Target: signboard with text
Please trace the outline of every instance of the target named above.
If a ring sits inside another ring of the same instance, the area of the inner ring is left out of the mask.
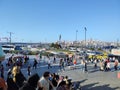
[[[120,55],[120,49],[112,49],[111,54],[116,55]]]

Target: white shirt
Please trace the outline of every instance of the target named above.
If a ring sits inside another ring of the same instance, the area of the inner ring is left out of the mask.
[[[46,88],[46,90],[49,90],[49,80],[47,80],[43,77],[41,77],[41,79],[39,81],[41,85],[41,86]]]

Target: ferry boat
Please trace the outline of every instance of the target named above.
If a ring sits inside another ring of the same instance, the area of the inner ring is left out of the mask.
[[[15,46],[13,45],[2,45],[3,52],[4,51],[11,51],[15,50]]]

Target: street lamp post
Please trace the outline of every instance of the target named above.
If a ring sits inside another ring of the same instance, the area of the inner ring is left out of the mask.
[[[76,43],[75,41],[76,47],[76,52],[77,50],[77,36],[78,30],[76,30]]]
[[[10,45],[11,43],[11,37],[13,33],[12,32],[8,32],[10,35]]]
[[[77,36],[78,30],[76,30],[76,43],[77,41]]]
[[[86,27],[84,28],[85,32],[85,59],[87,59],[86,48],[86,34],[87,28]]]
[[[85,26],[84,30],[85,28],[85,49],[86,47],[86,34],[87,28]]]

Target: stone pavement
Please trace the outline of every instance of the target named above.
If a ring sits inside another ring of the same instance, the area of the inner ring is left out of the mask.
[[[68,70],[64,72],[61,72],[58,74],[63,75],[67,75],[71,78],[72,78],[73,81],[77,81],[81,83],[80,84],[82,88],[82,90],[120,90],[120,79],[117,78],[117,73],[120,72],[120,71],[108,71],[110,72],[99,71],[99,69],[95,69],[90,66],[87,67],[90,68],[87,73],[86,73],[79,69],[73,70]]]
[[[72,79],[73,82],[80,82],[80,86],[82,87],[82,90],[120,90],[120,79],[117,78],[117,73],[120,72],[120,70],[116,71],[108,71],[110,72],[99,71],[99,68],[96,69],[92,67],[94,66],[91,64],[88,65],[88,72],[84,72],[80,69],[82,68],[75,69],[73,70],[71,70],[67,67],[66,66],[65,71],[60,71],[58,66],[56,63],[56,65],[49,69],[47,69],[47,65],[40,66],[39,68],[35,70],[36,69],[32,69],[32,73],[38,73],[41,77],[45,70],[46,71],[50,71],[52,73],[56,73],[62,76],[66,76],[66,75],[71,79]],[[26,69],[22,69],[22,73],[23,72],[25,76],[27,76]]]

